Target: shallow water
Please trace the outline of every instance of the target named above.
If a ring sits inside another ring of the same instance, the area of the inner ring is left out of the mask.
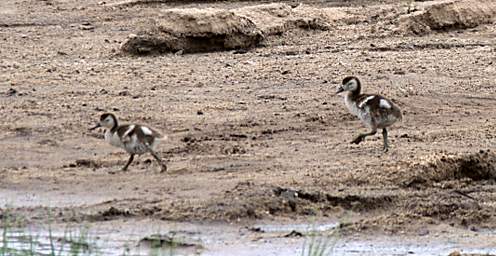
[[[217,256],[237,255],[241,256],[300,255],[305,243],[309,244],[308,236],[298,234],[308,234],[312,232],[328,233],[336,227],[338,223],[298,223],[294,224],[258,223],[248,226],[217,224],[176,223],[145,220],[137,221],[113,221],[88,224],[89,233],[83,244],[88,244],[90,250],[79,255],[188,255]],[[469,253],[496,254],[496,231],[471,232],[467,230],[453,233],[436,233],[419,236],[405,236],[401,235],[389,236],[361,236],[341,237],[337,235],[330,236],[337,242],[331,248],[334,255],[446,255],[455,250]],[[84,228],[78,227],[72,227],[52,226],[52,240],[47,228],[32,227],[21,230],[9,230],[8,237],[9,247],[19,249],[29,249],[29,234],[36,240],[35,247],[37,253],[50,253],[50,240],[54,241],[54,247],[57,252],[62,248],[62,255],[69,255],[71,247],[69,240],[77,241],[78,234],[84,234]],[[150,245],[139,241],[154,234],[167,234],[173,237],[178,243],[172,246],[164,245],[158,248],[151,248]],[[180,241],[185,242],[189,246],[181,245]],[[287,236],[293,231],[293,235]]]

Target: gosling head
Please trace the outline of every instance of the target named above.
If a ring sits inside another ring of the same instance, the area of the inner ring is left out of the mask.
[[[110,113],[105,113],[100,116],[100,121],[93,127],[89,130],[93,130],[97,128],[102,127],[107,129],[111,129],[117,126],[117,119],[115,115]]]
[[[340,84],[337,88],[336,94],[338,94],[345,91],[355,92],[356,91],[360,92],[360,82],[358,78],[353,76],[349,76],[345,78],[344,78],[341,85]]]

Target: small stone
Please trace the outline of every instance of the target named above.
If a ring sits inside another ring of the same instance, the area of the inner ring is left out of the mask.
[[[95,27],[89,23],[87,22],[84,23],[79,26],[80,31],[81,30],[93,30]]]
[[[238,50],[234,50],[233,53],[234,54],[245,54],[249,51],[245,49],[236,49]]]
[[[461,256],[462,254],[458,251],[454,251],[450,253],[449,256]]]
[[[286,237],[302,237],[303,235],[302,233],[298,231],[292,230],[291,232],[283,236]]]
[[[17,96],[18,92],[18,91],[12,88],[11,88],[6,92],[7,96]]]

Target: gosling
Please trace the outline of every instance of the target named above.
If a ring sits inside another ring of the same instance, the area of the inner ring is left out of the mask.
[[[359,78],[352,76],[350,76],[343,79],[342,84],[338,86],[336,94],[347,92],[344,96],[346,106],[351,113],[355,115],[367,126],[372,130],[367,133],[361,133],[350,143],[358,144],[365,140],[367,136],[375,135],[378,129],[382,129],[383,141],[383,151],[387,152],[389,149],[388,132],[387,128],[397,122],[402,120],[402,114],[400,109],[390,100],[380,95],[368,94],[361,94],[361,84]]]
[[[133,161],[135,155],[141,155],[149,152],[157,161],[161,167],[161,172],[165,172],[167,170],[167,166],[157,154],[154,149],[163,137],[158,132],[151,128],[146,126],[135,124],[131,124],[119,125],[118,121],[115,115],[110,113],[105,113],[100,116],[100,120],[95,126],[90,129],[91,131],[102,126],[105,130],[104,138],[110,145],[124,149],[131,156],[126,164],[122,169],[122,171],[127,171],[128,167]]]

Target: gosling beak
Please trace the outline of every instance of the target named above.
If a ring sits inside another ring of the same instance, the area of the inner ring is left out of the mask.
[[[344,91],[343,87],[339,86],[341,87],[337,87],[339,88],[337,89],[336,94],[338,94]]]
[[[99,124],[97,124],[93,127],[89,129],[91,131],[100,127],[102,126],[98,123]]]

